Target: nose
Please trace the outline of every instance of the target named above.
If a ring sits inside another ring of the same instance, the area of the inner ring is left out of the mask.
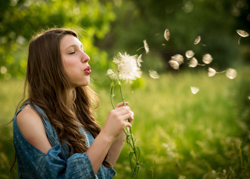
[[[90,57],[84,52],[82,52],[82,55],[81,60],[83,63],[87,63],[90,59]]]

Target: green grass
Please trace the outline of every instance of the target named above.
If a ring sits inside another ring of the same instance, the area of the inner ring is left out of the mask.
[[[141,151],[141,166],[138,178],[173,179],[184,175],[187,179],[200,178],[249,178],[249,172],[246,167],[250,167],[250,161],[249,144],[240,144],[242,131],[238,124],[240,120],[238,113],[238,103],[236,100],[238,92],[238,88],[237,84],[242,77],[239,75],[236,79],[232,80],[226,78],[224,74],[219,74],[208,79],[206,72],[198,72],[190,73],[186,72],[175,75],[167,74],[160,75],[160,78],[155,80],[146,76],[142,76],[145,84],[142,88],[132,90],[129,85],[123,84],[124,99],[130,103],[130,108],[135,112],[135,119],[132,127],[136,142]],[[8,81],[0,81],[0,123],[7,123],[13,116],[17,102],[21,99],[21,93],[19,89],[22,84],[22,80],[12,80]],[[12,162],[14,154],[12,140],[11,142],[12,134],[11,124],[0,128],[1,139],[0,148],[0,154],[4,160],[0,160],[0,173],[6,178],[10,177],[8,170],[9,166]],[[109,99],[109,88],[95,88],[101,100],[101,104],[97,111],[99,121],[103,125],[109,112],[112,108]],[[129,178],[130,172],[128,153],[128,147],[125,145],[116,165],[117,179]],[[191,93],[190,86],[198,87],[201,90],[195,95]],[[121,102],[121,100],[118,89],[116,89],[116,95],[114,99],[116,103]]]
[[[1,81],[0,79],[0,124],[5,124],[11,121],[14,116],[17,104],[21,100],[22,94],[23,84],[23,80],[17,80]],[[10,168],[14,161],[15,156],[14,151],[14,147],[12,139],[12,122],[11,124],[5,125],[0,126],[0,159],[1,157],[0,164],[0,178],[3,179],[11,178],[11,176],[9,172]],[[13,172],[14,172],[15,178],[17,178],[17,168],[16,166]]]

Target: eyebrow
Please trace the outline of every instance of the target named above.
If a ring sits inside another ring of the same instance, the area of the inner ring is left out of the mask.
[[[64,50],[65,50],[71,47],[78,47],[78,45],[74,44],[72,45],[71,45],[65,48]],[[83,46],[84,45],[80,44],[80,48],[83,48]]]

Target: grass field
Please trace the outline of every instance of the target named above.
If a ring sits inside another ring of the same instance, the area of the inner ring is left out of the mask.
[[[123,85],[123,89],[125,100],[130,102],[130,108],[135,112],[135,119],[133,123],[133,133],[136,138],[136,142],[141,151],[141,167],[139,173],[139,179],[153,178],[158,179],[197,179],[202,178],[206,179],[219,178],[250,178],[250,145],[241,140],[243,123],[238,112],[238,103],[237,98],[240,75],[234,80],[227,79],[224,74],[219,74],[208,79],[206,72],[197,72],[191,73],[185,72],[177,75],[169,74],[162,74],[159,79],[155,80],[143,75],[144,86],[137,89],[132,89],[127,85]],[[11,80],[7,81],[0,81],[0,123],[5,123],[12,119],[16,105],[21,98],[22,80]],[[11,124],[0,127],[0,178],[10,178],[9,169],[14,157],[14,153],[12,141],[12,131]],[[100,107],[97,109],[98,119],[103,126],[107,115],[112,108],[109,99],[109,88],[95,88],[101,100]],[[129,178],[130,172],[128,153],[126,144],[115,167],[117,174],[116,179]],[[192,94],[190,89],[191,85],[197,87],[201,90],[196,94]],[[121,100],[118,92],[114,99],[118,104]]]

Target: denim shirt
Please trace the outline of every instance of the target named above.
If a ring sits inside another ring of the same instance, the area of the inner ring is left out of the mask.
[[[88,156],[86,153],[75,153],[69,157],[69,152],[64,149],[68,147],[65,144],[61,145],[58,138],[57,134],[55,130],[49,122],[44,117],[40,116],[44,124],[47,137],[52,147],[46,154],[41,151],[28,142],[23,136],[20,131],[17,124],[16,118],[17,114],[26,106],[23,106],[15,115],[13,121],[13,138],[16,155],[17,159],[18,169],[18,175],[20,179],[66,179],[70,178],[91,179],[108,179],[113,178],[116,173],[112,167],[108,168],[103,165],[101,165],[96,175],[95,174]],[[81,128],[80,131],[82,133],[86,136],[85,142],[88,147],[90,146],[94,139],[92,135],[87,131]],[[38,111],[45,116],[44,112],[37,106],[35,106]]]

